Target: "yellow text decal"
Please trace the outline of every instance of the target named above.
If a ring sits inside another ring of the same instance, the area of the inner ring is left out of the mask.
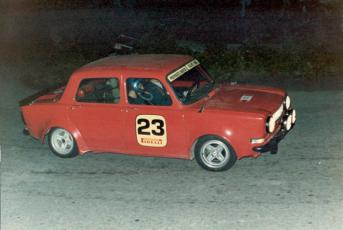
[[[200,64],[198,60],[195,59],[193,60],[187,64],[183,66],[177,70],[167,76],[168,80],[171,82],[173,81],[188,71],[197,66]]]

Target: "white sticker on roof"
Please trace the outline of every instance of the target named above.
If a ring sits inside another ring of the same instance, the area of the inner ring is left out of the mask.
[[[175,80],[182,75],[193,68],[199,65],[201,63],[197,60],[195,59],[193,60],[180,68],[173,72],[167,76],[168,80],[171,82]]]

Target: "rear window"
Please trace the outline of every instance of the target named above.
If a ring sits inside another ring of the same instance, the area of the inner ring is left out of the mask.
[[[76,101],[80,102],[93,103],[110,103],[114,104],[118,103],[120,99],[119,82],[117,78],[91,78],[82,80],[78,88],[76,96]]]

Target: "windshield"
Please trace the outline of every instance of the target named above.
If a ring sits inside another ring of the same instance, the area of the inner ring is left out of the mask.
[[[176,95],[180,101],[184,104],[190,104],[195,102],[207,96],[209,92],[213,89],[214,81],[204,69],[199,65],[195,66],[197,67],[192,68],[179,76],[177,78],[173,78],[169,79],[169,81]],[[173,73],[169,75],[170,77]],[[175,71],[176,72],[179,70]]]

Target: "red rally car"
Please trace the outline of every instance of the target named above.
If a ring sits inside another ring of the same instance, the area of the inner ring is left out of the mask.
[[[232,84],[217,85],[198,60],[186,55],[126,55],[107,57],[85,65],[73,73],[67,85],[50,91],[41,92],[22,100],[20,104],[25,127],[24,131],[43,142],[47,141],[53,153],[62,158],[72,157],[90,152],[95,153],[106,152],[159,157],[190,159],[195,158],[199,165],[208,170],[221,171],[229,169],[239,159],[246,157],[257,157],[266,152],[276,153],[278,144],[293,127],[296,120],[296,111],[292,108],[290,98],[283,89],[255,86]]]

